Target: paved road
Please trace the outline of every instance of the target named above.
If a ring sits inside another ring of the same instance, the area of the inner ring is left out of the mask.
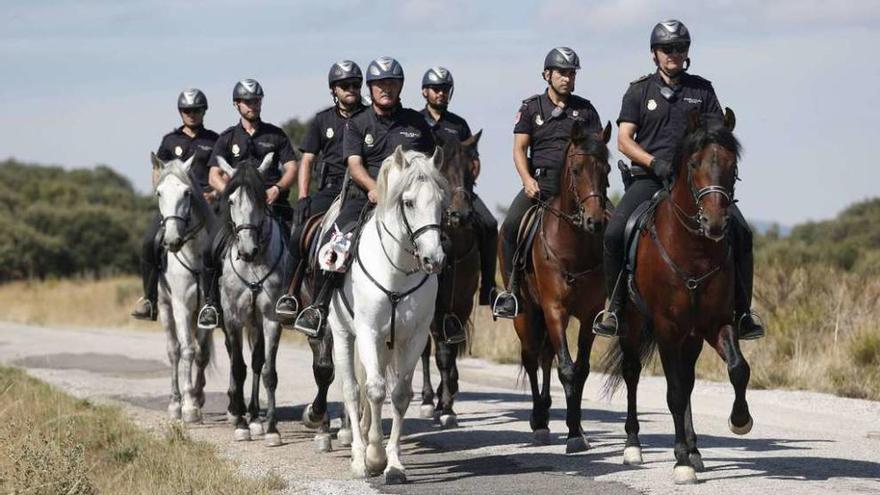
[[[707,471],[699,474],[699,485],[677,488],[672,482],[672,424],[665,406],[665,383],[658,377],[644,377],[639,391],[645,464],[635,468],[621,465],[625,400],[620,394],[609,401],[599,398],[600,374],[590,376],[584,402],[584,425],[593,447],[585,454],[564,455],[564,401],[558,384],[554,390],[553,445],[533,447],[528,422],[530,403],[517,367],[470,359],[460,362],[461,392],[457,402],[460,429],[440,431],[427,419],[410,419],[405,426],[404,457],[411,483],[401,486],[382,486],[381,479],[355,480],[349,475],[346,449],[316,453],[312,433],[296,421],[316,391],[311,375],[311,353],[296,343],[283,343],[279,356],[279,398],[283,446],[270,450],[259,442],[235,443],[224,413],[228,363],[218,331],[216,369],[209,376],[205,423],[189,427],[194,437],[215,443],[222,454],[237,462],[243,474],[277,473],[289,481],[285,493],[505,494],[512,493],[658,493],[730,494],[747,493],[880,493],[880,438],[870,432],[880,431],[880,402],[844,399],[822,394],[786,391],[749,391],[750,408],[756,423],[748,437],[735,437],[725,425],[733,394],[729,384],[698,382],[694,395],[694,419]],[[118,403],[145,428],[164,428],[170,374],[164,349],[164,336],[161,332],[55,329],[0,323],[0,363],[23,366],[33,375],[80,397]],[[335,384],[330,400],[340,400]],[[408,417],[417,417],[417,407],[412,407]],[[337,412],[341,406],[334,401],[330,409]]]

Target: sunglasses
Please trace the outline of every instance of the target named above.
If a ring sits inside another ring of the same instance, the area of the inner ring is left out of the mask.
[[[689,45],[681,43],[666,45],[662,45],[658,47],[661,52],[668,55],[671,54],[682,54],[687,53],[689,49]]]
[[[361,80],[355,80],[353,81],[343,81],[336,84],[336,86],[343,90],[347,90],[352,91],[361,89]]]
[[[196,114],[200,114],[204,113],[205,110],[201,108],[187,108],[179,110],[183,113],[189,115]]]
[[[451,89],[451,85],[430,85],[425,87],[432,90],[435,92],[442,92],[449,93]]]

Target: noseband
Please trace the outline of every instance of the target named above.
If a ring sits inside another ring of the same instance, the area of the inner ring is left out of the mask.
[[[184,243],[192,239],[204,225],[203,223],[199,223],[191,228],[188,228],[190,223],[193,197],[189,195],[183,215],[174,215],[162,216],[160,223],[160,225],[163,229],[168,221],[178,221],[184,226],[185,232],[181,239]]]
[[[702,188],[696,189],[693,184],[693,172],[696,168],[696,162],[692,160],[686,164],[688,172],[687,182],[689,190],[697,207],[697,211],[694,215],[690,215],[674,201],[670,195],[670,200],[677,218],[683,227],[694,235],[703,236],[708,236],[700,220],[703,215],[703,211],[702,200],[706,197],[713,194],[720,194],[727,203],[728,207],[737,201],[734,199],[735,189],[729,189],[720,185],[712,184]],[[734,183],[738,178],[738,169],[734,164]],[[725,218],[729,217],[729,213],[725,212]],[[690,225],[698,225],[694,228]]]
[[[409,274],[415,273],[419,269],[413,270],[407,270],[398,266],[393,262],[382,244],[382,234],[381,230],[385,231],[394,241],[403,246],[404,251],[417,260],[419,259],[418,247],[416,241],[420,236],[432,230],[442,231],[442,226],[439,224],[427,224],[413,230],[409,222],[405,212],[405,207],[403,199],[400,199],[397,206],[405,227],[407,234],[407,239],[411,249],[398,239],[388,228],[384,221],[377,219],[377,231],[379,235],[380,245],[382,245],[385,255],[388,260],[394,267],[403,272]],[[380,224],[382,229],[378,229]]]

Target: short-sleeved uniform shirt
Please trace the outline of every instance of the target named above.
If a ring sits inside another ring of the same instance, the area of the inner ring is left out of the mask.
[[[560,170],[563,166],[565,149],[570,141],[572,127],[575,121],[582,121],[590,132],[600,132],[602,128],[598,113],[589,101],[575,95],[570,95],[562,112],[554,118],[552,113],[556,107],[546,92],[524,100],[515,120],[514,134],[528,134],[530,138],[530,168],[534,170],[540,168]]]
[[[253,159],[260,161],[270,152],[274,152],[273,164],[264,175],[266,187],[270,187],[278,182],[283,174],[281,165],[297,158],[289,139],[281,128],[265,122],[260,122],[254,134],[250,136],[240,123],[227,129],[221,134],[215,143],[209,163],[212,167],[219,166],[216,157],[221,156],[234,168],[244,160]],[[290,191],[284,191],[276,202],[281,201],[286,202]]]
[[[202,191],[211,191],[208,181],[208,163],[214,144],[218,138],[218,134],[201,126],[197,131],[195,137],[191,137],[183,132],[183,126],[173,130],[164,136],[156,153],[159,159],[166,162],[176,158],[185,161],[194,155],[191,172]]]
[[[448,111],[443,112],[438,120],[435,120],[429,111],[426,107],[420,111],[429,126],[435,134],[435,136],[454,137],[460,142],[464,141],[472,137],[472,132],[466,120],[458,115]]]
[[[383,161],[392,154],[399,144],[406,150],[417,151],[431,155],[434,151],[435,142],[430,128],[421,114],[414,110],[398,106],[390,115],[381,116],[371,107],[352,117],[348,122],[344,136],[343,155],[346,162],[350,156],[358,155],[362,157],[369,174],[373,179],[377,177]]]
[[[343,156],[343,141],[345,126],[349,119],[341,115],[335,105],[317,113],[313,119],[299,147],[300,151],[320,155],[321,163],[321,169],[327,178],[336,182],[342,178],[346,170],[346,166]],[[366,108],[362,106],[354,110],[352,117]]]
[[[635,140],[648,154],[672,162],[677,147],[687,132],[688,120],[688,113],[696,107],[702,114],[724,115],[711,83],[701,77],[684,73],[675,87],[667,86],[658,71],[632,82],[623,98],[621,110],[617,123],[628,122],[638,125]],[[663,92],[669,97],[664,97]]]

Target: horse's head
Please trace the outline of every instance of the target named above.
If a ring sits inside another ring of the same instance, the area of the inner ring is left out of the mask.
[[[455,229],[469,222],[473,214],[473,200],[472,193],[475,180],[473,174],[472,164],[482,131],[481,130],[467,140],[460,142],[455,138],[440,138],[444,160],[440,167],[440,171],[448,184],[450,196],[444,215],[444,225]]]
[[[194,156],[183,162],[176,158],[165,163],[154,154],[151,154],[151,160],[154,168],[158,170],[160,175],[155,188],[155,193],[158,200],[160,214],[162,218],[161,222],[164,228],[163,245],[169,252],[177,252],[186,241],[186,234],[194,222],[192,218],[193,202],[200,200],[194,187],[190,173]]]
[[[679,155],[679,167],[676,183],[688,188],[697,209],[694,219],[699,225],[699,231],[705,236],[718,242],[724,237],[729,219],[728,208],[734,201],[735,182],[737,178],[737,166],[741,148],[738,141],[732,132],[735,126],[735,115],[731,109],[726,108],[723,119],[710,115],[702,115],[697,111],[692,111],[688,116],[688,131],[682,143]]]
[[[385,159],[377,181],[377,189],[379,198],[377,204],[377,215],[385,220],[393,220],[401,224],[405,238],[411,248],[411,253],[418,261],[421,270],[427,273],[438,273],[444,264],[445,256],[441,245],[440,226],[445,198],[446,182],[438,170],[443,160],[443,151],[439,146],[431,157],[421,153],[412,151],[404,151],[399,145],[392,155]]]
[[[580,121],[575,121],[571,133],[570,142],[566,150],[564,169],[560,195],[563,209],[568,205],[574,205],[575,213],[570,216],[572,223],[577,227],[594,234],[602,231],[606,223],[606,196],[608,185],[608,175],[610,171],[607,143],[610,139],[611,125],[609,121],[600,133],[590,133]]]
[[[266,197],[263,174],[272,164],[274,153],[268,153],[260,163],[253,159],[241,161],[234,169],[221,156],[217,157],[218,163],[222,169],[230,178],[224,193],[227,201],[227,209],[225,221],[229,223],[234,233],[239,255],[244,261],[251,261],[256,258],[262,244],[261,236],[267,218]]]

